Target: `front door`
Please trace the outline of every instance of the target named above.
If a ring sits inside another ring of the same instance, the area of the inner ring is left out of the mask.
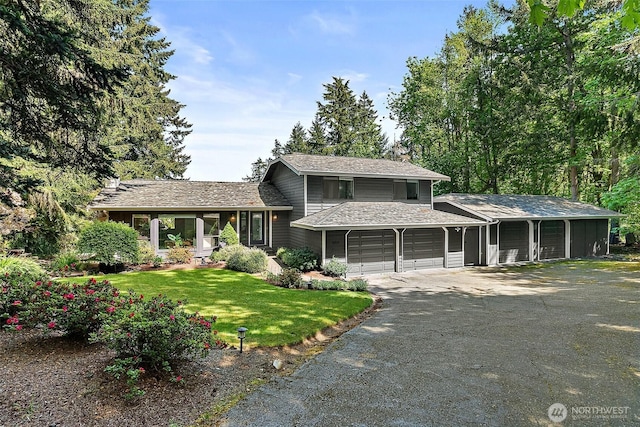
[[[251,245],[259,245],[264,244],[264,212],[251,212],[250,238]]]

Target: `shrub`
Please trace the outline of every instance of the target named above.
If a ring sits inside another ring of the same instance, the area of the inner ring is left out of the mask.
[[[176,246],[169,249],[168,254],[167,252],[166,259],[170,262],[183,264],[191,262],[192,254],[189,248]]]
[[[183,359],[190,359],[196,357],[205,357],[212,346],[225,347],[224,343],[218,340],[212,343],[212,332],[211,327],[217,318],[205,318],[197,313],[189,314],[185,312],[180,302],[175,302],[162,295],[147,299],[130,290],[128,295],[120,295],[101,315],[104,324],[97,333],[91,335],[92,342],[103,342],[107,347],[116,352],[117,359],[124,360],[130,358],[133,366],[143,366],[158,372],[162,370],[170,371],[172,364]]]
[[[302,285],[302,278],[301,273],[298,269],[290,268],[288,269],[284,269],[278,277],[278,286],[289,288],[300,288]]]
[[[149,264],[154,263],[156,256],[155,252],[153,248],[149,242],[145,240],[138,240],[138,246],[139,250],[138,263],[143,264]]]
[[[346,286],[345,289],[347,290],[361,292],[367,291],[368,285],[368,283],[366,279],[362,278],[356,278],[346,282]]]
[[[108,266],[124,263],[135,263],[138,259],[139,250],[137,237],[138,235],[134,229],[125,224],[108,221],[96,221],[91,224],[81,232],[77,246],[79,252],[93,254],[95,260]]]
[[[244,247],[240,245],[233,245],[221,247],[218,251],[212,252],[210,259],[215,262],[227,261],[234,253],[243,251]]]
[[[68,251],[66,252],[62,252],[56,255],[54,258],[52,265],[53,270],[58,271],[75,271],[80,263],[80,259],[77,253],[72,251]]]
[[[254,273],[259,273],[265,271],[267,267],[268,259],[267,255],[263,250],[256,248],[248,248],[241,246],[235,245],[239,247],[239,250],[232,251],[226,260],[226,265],[229,269],[253,274]]]
[[[301,271],[309,271],[314,269],[317,265],[318,255],[310,249],[306,247],[304,248],[298,248],[294,249],[284,248],[279,248],[277,251],[276,256],[284,262],[288,267],[295,268]]]
[[[324,273],[330,276],[335,277],[341,277],[345,275],[347,271],[348,267],[345,263],[338,261],[335,257],[331,257],[333,258],[323,266]]]
[[[318,290],[340,290],[344,288],[345,282],[340,280],[321,280],[313,279],[311,282],[311,289]]]
[[[220,234],[220,241],[228,245],[235,245],[239,244],[238,236],[236,231],[230,223],[231,222],[227,222]]]
[[[92,278],[81,284],[56,281],[34,285],[34,292],[29,306],[28,316],[25,320],[29,327],[41,324],[46,325],[51,330],[62,330],[65,334],[82,339],[87,339],[91,333],[96,332],[102,324],[101,313],[105,312],[113,303],[119,292],[107,281],[100,281]]]
[[[30,284],[39,280],[45,280],[47,277],[45,270],[36,262],[32,259],[20,257],[5,257],[0,259],[0,279],[5,283],[12,284],[23,283]]]

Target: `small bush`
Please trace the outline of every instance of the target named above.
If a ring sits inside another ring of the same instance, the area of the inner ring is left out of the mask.
[[[138,261],[138,254],[139,250],[137,237],[138,233],[132,228],[126,224],[107,221],[96,221],[91,224],[81,232],[77,246],[79,252],[94,254],[95,260],[108,266],[111,266],[123,263],[134,263]]]
[[[53,270],[63,272],[73,271],[77,271],[80,267],[80,257],[76,252],[72,251],[64,252],[57,254],[53,261],[52,266]]]
[[[229,269],[253,274],[256,273],[260,273],[266,271],[268,260],[267,254],[263,250],[256,248],[248,248],[237,245],[240,249],[232,252],[226,259],[226,265]]]
[[[317,265],[318,255],[310,249],[306,247],[304,248],[298,248],[294,249],[284,248],[279,248],[277,251],[276,256],[284,262],[288,267],[295,268],[303,272],[313,270]]]
[[[367,291],[368,285],[368,283],[366,279],[362,278],[356,278],[346,282],[346,286],[345,289],[348,290],[352,291],[361,292]]]
[[[31,284],[39,280],[45,280],[47,277],[45,270],[36,262],[29,258],[17,257],[5,257],[0,259],[0,279],[4,283],[13,284],[22,283]]]
[[[82,284],[70,283],[57,281],[44,283],[38,282],[34,285],[32,298],[30,302],[28,315],[24,322],[29,326],[34,326],[39,324],[46,325],[49,330],[61,330],[67,335],[86,340],[90,334],[96,332],[102,324],[101,313],[105,312],[119,293],[108,281],[98,281],[92,278]]]
[[[311,281],[311,288],[315,290],[342,290],[346,282],[339,280],[319,280],[315,279]]]
[[[163,370],[170,371],[171,365],[183,359],[190,359],[196,357],[205,357],[212,346],[225,347],[224,343],[218,340],[212,343],[212,325],[217,318],[205,318],[197,313],[187,314],[180,303],[173,301],[162,295],[147,299],[130,290],[128,295],[120,295],[101,315],[104,324],[97,333],[91,335],[92,342],[103,342],[107,347],[116,352],[116,357],[121,360],[131,358],[135,366],[143,366],[158,372]]]
[[[167,252],[166,258],[169,262],[183,264],[189,263],[192,258],[192,254],[189,248],[183,247],[176,247],[169,248],[168,254]]]
[[[225,246],[214,252],[210,255],[210,259],[215,262],[227,261],[234,253],[243,251],[244,247],[240,245],[231,245],[229,246]]]
[[[278,286],[289,288],[300,288],[302,285],[302,278],[301,273],[298,269],[290,268],[288,269],[284,269],[278,277]]]
[[[323,266],[323,270],[325,274],[334,277],[341,277],[345,275],[347,271],[348,267],[345,263],[338,261],[335,257],[331,257],[333,258]]]
[[[239,244],[238,236],[236,231],[230,223],[231,222],[227,222],[220,234],[220,241],[228,245],[235,245]]]
[[[138,240],[139,254],[138,259],[138,263],[143,264],[152,264],[157,256],[154,250],[149,241],[143,240]]]

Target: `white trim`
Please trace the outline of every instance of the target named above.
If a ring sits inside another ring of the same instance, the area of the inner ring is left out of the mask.
[[[350,234],[351,230],[347,230],[347,231],[345,234],[345,263],[348,267],[348,235]]]
[[[541,226],[542,220],[539,220],[538,223],[538,228],[537,245],[538,249],[537,250],[537,260],[540,261],[542,247],[541,244]]]
[[[448,256],[449,250],[448,252],[449,244],[449,231],[447,227],[441,227],[444,231],[444,268],[448,268]]]
[[[571,227],[570,220],[566,219],[564,220],[565,226],[565,259],[569,259],[571,255]]]
[[[326,254],[326,230],[322,230],[321,235],[321,247],[322,255],[321,253],[322,260],[321,267],[325,265],[327,259]]]
[[[495,225],[497,226],[497,230],[496,249],[496,265],[500,265],[500,253],[499,255],[500,247],[500,227],[501,221],[500,221]]]
[[[308,214],[308,199],[307,201],[308,195],[308,187],[307,174],[303,175],[303,192],[304,214],[305,218]]]
[[[535,257],[534,250],[535,243],[534,236],[535,238],[534,231],[534,225],[532,220],[526,220],[528,227],[529,252],[529,261],[531,262],[535,261]],[[539,239],[538,240],[538,245],[539,243]],[[538,236],[539,237],[539,233]]]
[[[268,226],[269,228],[269,247],[273,247],[272,243],[273,237],[273,211],[271,210],[269,210],[268,220],[269,222]]]

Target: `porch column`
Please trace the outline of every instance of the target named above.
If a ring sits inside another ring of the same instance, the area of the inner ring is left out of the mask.
[[[542,220],[539,220],[538,223],[537,246],[538,244],[537,256],[537,260],[540,261],[541,257],[541,224]]]
[[[527,220],[528,225],[528,229],[529,251],[529,261],[531,262],[535,261],[535,257],[534,250],[535,252],[534,229],[534,225],[532,220]],[[538,243],[539,245],[539,240]]]
[[[496,226],[497,230],[496,235],[497,233],[496,246],[496,265],[500,265],[499,253],[500,249],[499,240],[500,242],[500,226],[501,222],[498,222]]]
[[[565,258],[570,258],[571,252],[571,231],[570,220],[564,219],[565,229]]]
[[[240,212],[238,209],[236,212],[236,232],[238,240],[239,243],[240,241]]]
[[[395,233],[395,272],[402,272],[401,266],[400,251],[400,235],[399,231],[395,228],[392,229]]]
[[[348,267],[348,235],[350,234],[351,230],[348,230],[345,234],[345,263]]]
[[[490,239],[490,229],[491,225],[492,224],[488,223],[485,227],[485,234],[486,238],[485,245],[486,252],[485,253],[485,263],[487,266],[491,265],[491,258],[489,257],[492,257]]]
[[[461,243],[462,255],[462,265],[464,268],[465,262],[465,239],[467,227],[463,225],[462,230],[462,234],[461,239],[462,239]]]
[[[272,242],[272,238],[273,234],[272,229],[273,231],[273,211],[271,210],[270,209],[268,213],[269,215],[269,238],[268,245],[269,247],[273,247]]]
[[[322,230],[321,233],[321,249],[322,253],[321,256],[322,258],[321,267],[325,265],[327,257],[326,256],[326,230]]]
[[[449,232],[447,228],[443,226],[444,227],[440,227],[444,230],[444,267],[448,269],[448,256],[449,238],[448,236]]]

